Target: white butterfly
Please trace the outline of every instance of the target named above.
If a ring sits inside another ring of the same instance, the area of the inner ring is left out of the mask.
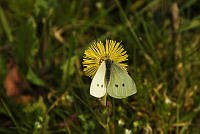
[[[100,98],[104,96],[107,93],[111,96],[118,99],[125,98],[132,95],[136,93],[137,91],[135,84],[132,78],[128,75],[127,71],[123,68],[117,63],[110,60],[107,60],[102,62],[95,75],[92,80],[90,88],[90,94],[95,97]]]

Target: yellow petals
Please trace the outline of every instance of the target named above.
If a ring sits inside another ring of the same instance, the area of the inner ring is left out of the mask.
[[[109,59],[113,61],[118,63],[121,66],[126,69],[127,65],[128,64],[123,63],[123,62],[128,60],[128,56],[126,53],[126,52],[121,45],[120,42],[118,42],[111,40],[106,40],[106,44],[104,45],[101,41],[97,42],[93,42],[90,47],[86,50],[85,51],[83,58],[83,64],[84,70],[85,75],[92,77],[94,76],[99,67],[102,62],[103,61]]]

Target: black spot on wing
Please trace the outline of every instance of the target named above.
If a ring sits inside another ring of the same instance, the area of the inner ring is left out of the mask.
[[[115,83],[115,87],[119,88],[118,87],[121,85],[116,84]],[[122,87],[125,87],[125,85],[126,84],[122,83]]]
[[[97,86],[98,87],[99,87],[103,88],[103,84],[101,84],[101,87],[98,83]]]

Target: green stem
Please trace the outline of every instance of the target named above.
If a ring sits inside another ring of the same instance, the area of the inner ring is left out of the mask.
[[[109,124],[110,120],[110,116],[109,112],[110,114],[109,110],[109,106],[107,106],[107,94],[100,100],[103,106],[105,106],[106,114],[105,112],[105,116],[106,120],[105,118],[105,124],[103,125],[105,129],[106,133],[106,134],[110,134],[110,126],[109,128],[110,124],[109,126],[110,122]]]
[[[110,126],[109,128],[110,120],[109,109],[106,105],[106,129],[105,127],[106,131],[106,134],[110,134]]]
[[[105,130],[106,128],[106,134],[110,134],[110,131],[109,124],[107,124]]]

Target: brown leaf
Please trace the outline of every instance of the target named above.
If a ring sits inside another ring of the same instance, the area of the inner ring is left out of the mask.
[[[7,96],[13,96],[11,97],[18,96],[20,95],[20,90],[19,86],[21,82],[22,84],[22,80],[19,74],[17,65],[16,64],[13,60],[11,60],[7,63],[7,67],[8,71],[6,77],[4,81],[4,86],[6,93]]]

